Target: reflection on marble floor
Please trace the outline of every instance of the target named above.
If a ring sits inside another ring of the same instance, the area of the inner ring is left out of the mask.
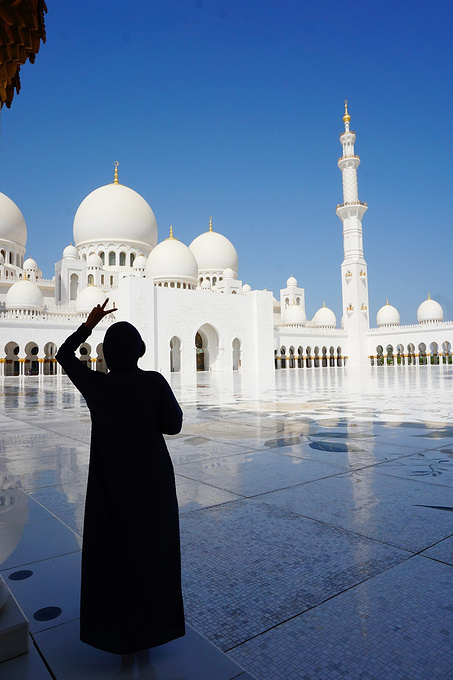
[[[185,605],[189,624],[248,671],[236,676],[264,680],[332,680],[339,678],[438,680],[453,677],[453,647],[448,639],[452,627],[453,525],[453,437],[452,366],[365,370],[361,374],[340,370],[290,370],[261,374],[198,374],[195,380],[175,373],[169,378],[185,413],[182,433],[167,440],[175,468],[180,506]],[[0,467],[18,500],[16,519],[10,526],[0,517],[0,533],[9,540],[0,570],[8,575],[22,565],[36,564],[36,575],[53,579],[60,563],[73,583],[78,563],[88,462],[90,427],[88,412],[81,397],[65,378],[6,378],[1,384],[4,398],[0,413]],[[31,632],[50,654],[73,633],[76,605],[65,589],[54,593],[64,612],[52,628],[34,621]],[[29,611],[44,604],[46,591],[36,595],[25,581],[14,586],[23,596]],[[75,677],[58,658],[56,678]],[[235,677],[227,664],[219,677]],[[33,536],[45,536],[46,551]],[[125,477],[133,483],[133,471],[125,470]],[[159,680],[168,676],[156,671]]]

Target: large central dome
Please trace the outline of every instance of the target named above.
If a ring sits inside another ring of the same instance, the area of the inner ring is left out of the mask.
[[[0,240],[14,243],[24,248],[26,244],[27,232],[25,221],[21,212],[15,203],[8,197],[0,192]]]
[[[148,251],[156,245],[158,235],[156,219],[152,210],[146,201],[135,191],[119,183],[112,183],[96,189],[85,198],[80,205],[75,216],[73,226],[74,242],[77,247],[85,245],[95,245],[99,243],[121,242],[143,248]]]

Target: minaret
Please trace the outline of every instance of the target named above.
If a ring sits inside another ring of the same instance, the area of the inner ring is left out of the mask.
[[[343,223],[344,260],[341,266],[343,312],[344,328],[348,334],[348,366],[360,366],[368,364],[367,339],[366,335],[369,328],[367,266],[364,258],[363,249],[362,218],[367,209],[367,204],[359,201],[358,196],[357,169],[360,163],[360,158],[354,152],[355,133],[350,130],[350,117],[345,99],[345,112],[343,118],[345,130],[340,136],[343,151],[343,155],[338,161],[338,166],[342,173],[343,195],[343,203],[337,206],[336,213]]]

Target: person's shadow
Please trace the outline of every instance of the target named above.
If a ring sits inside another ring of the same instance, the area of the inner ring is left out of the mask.
[[[121,656],[121,667],[119,671],[112,676],[112,680],[159,680],[155,667],[150,660],[150,654],[149,650],[142,650],[142,651]],[[137,674],[134,674],[134,669],[135,661],[137,661]],[[177,677],[167,680],[185,680],[185,678],[175,678]]]

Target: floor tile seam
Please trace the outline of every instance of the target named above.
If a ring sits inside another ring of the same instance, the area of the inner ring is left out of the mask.
[[[258,496],[253,497],[247,497],[243,500],[257,501],[271,507],[276,507],[286,512],[294,514],[299,517],[310,520],[345,533],[353,535],[383,545],[409,553],[411,557],[419,553],[408,548],[397,545],[384,540],[363,534],[357,531],[351,530],[336,524],[333,524],[324,520],[300,513],[295,510],[290,510],[286,507],[267,502]],[[424,550],[429,548],[423,548]],[[447,538],[448,536],[441,539]]]
[[[427,557],[429,556],[427,556],[422,554],[426,551],[434,547],[443,542],[443,541],[453,537],[453,533],[452,533],[434,542],[434,543],[423,549],[413,554],[422,556]]]
[[[248,496],[243,495],[225,488],[194,478],[187,475],[182,474],[177,470],[175,470],[175,475],[180,477],[197,483],[202,484],[213,489],[226,492],[226,493],[230,493],[238,496],[242,499],[248,498]]]
[[[57,623],[58,619],[54,619],[51,626],[44,627],[39,630],[34,631],[30,631],[30,635],[34,641],[36,636],[44,632],[55,631],[62,626],[71,623],[80,619],[80,615],[78,616],[74,616],[66,620]]]
[[[43,486],[33,487],[23,486],[17,486],[20,490],[30,495],[35,492],[41,491],[46,489],[55,488],[59,486],[63,486],[63,482],[58,484],[50,484]],[[78,482],[71,484],[71,488],[78,485],[85,486],[87,485],[87,479],[83,482]]]
[[[57,559],[57,558],[76,553],[82,552],[81,548],[77,548],[79,549],[69,551],[69,552],[60,553],[56,555],[48,556],[41,559],[30,562],[26,562],[14,565],[4,568],[0,569],[0,573],[1,573],[15,569],[21,569],[26,566],[31,565],[38,564],[49,560],[50,559]]]
[[[313,605],[307,607],[296,614],[293,615],[246,639],[230,648],[224,651],[226,654],[259,637],[299,617],[303,616],[308,612],[322,606],[347,592],[356,588],[373,579],[378,577],[387,572],[412,559],[416,555],[411,555],[402,560],[402,561],[385,568],[380,572],[367,577],[340,591],[320,601]]]
[[[234,499],[230,499],[226,501],[202,507],[196,508],[195,509],[180,513],[179,517],[181,524],[184,520],[184,518],[191,516],[191,515],[215,508],[217,508],[241,501],[245,501],[250,500],[246,497],[239,497]]]
[[[418,557],[419,556],[425,559],[429,559],[431,561],[439,563],[449,567],[453,570],[453,564],[449,562],[446,562],[440,558],[429,555],[423,555],[423,553],[418,553]]]
[[[58,680],[42,652],[39,646],[35,640],[33,635],[30,632],[29,634],[32,640],[32,643],[42,661],[46,668],[52,680]]]
[[[385,472],[376,471],[377,474],[384,476],[388,476],[394,479],[399,479],[407,482],[414,483],[418,483],[419,482],[423,484],[428,484],[444,488],[445,489],[452,489],[453,487],[447,484],[443,484],[438,482],[432,481],[426,481],[420,477],[413,479],[409,477],[403,477],[398,475]]]
[[[216,456],[213,456],[208,458],[196,459],[182,463],[178,463],[174,458],[171,452],[169,452],[173,463],[176,466],[181,466],[188,465],[194,463],[206,462],[211,461],[219,460],[225,458],[234,457],[240,455],[247,455],[253,453],[259,452],[261,450],[257,449],[258,450],[249,450],[232,453],[228,453]]]

